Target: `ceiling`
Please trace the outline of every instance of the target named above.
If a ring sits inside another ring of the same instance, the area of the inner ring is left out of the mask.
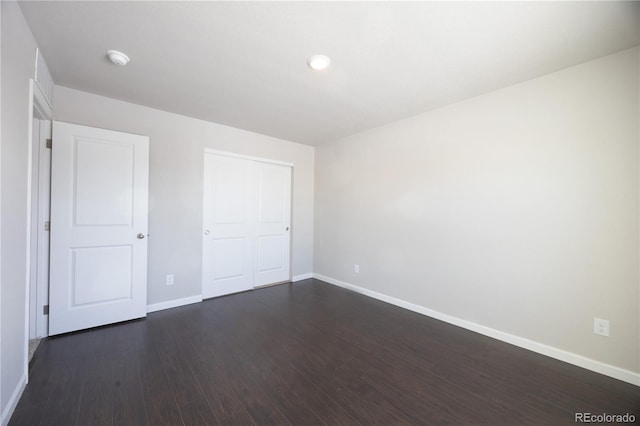
[[[22,10],[57,84],[305,144],[318,145],[470,97],[536,77],[638,45],[639,41],[640,3],[636,2],[177,2],[156,1],[136,2],[44,2],[21,2]],[[311,71],[306,65],[307,57],[319,53],[331,56],[332,66],[324,72]],[[104,54],[109,49],[118,49],[130,55],[131,63],[124,68],[112,65]]]

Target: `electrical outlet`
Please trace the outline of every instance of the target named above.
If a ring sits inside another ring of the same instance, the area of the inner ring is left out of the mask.
[[[172,274],[168,274],[166,277],[166,285],[169,286],[174,285],[174,275]]]
[[[356,274],[359,274],[360,272],[360,268],[359,264],[354,264],[354,265],[353,269]]]
[[[609,320],[600,319],[598,318],[594,318],[594,334],[605,336],[609,337],[610,333],[610,325]]]

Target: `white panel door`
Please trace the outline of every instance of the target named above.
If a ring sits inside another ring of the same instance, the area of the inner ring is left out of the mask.
[[[291,201],[291,167],[274,164],[255,162],[255,168],[257,191],[257,202],[255,230],[255,287],[290,280],[290,223]]]
[[[53,139],[51,186],[50,299],[49,332],[53,335],[138,318],[146,316],[147,264],[148,157],[149,149],[148,137],[59,122],[53,122]]]
[[[252,161],[214,154],[206,153],[204,168],[204,195],[203,218],[204,231],[203,246],[203,297],[208,298],[253,289],[253,202],[254,198]]]

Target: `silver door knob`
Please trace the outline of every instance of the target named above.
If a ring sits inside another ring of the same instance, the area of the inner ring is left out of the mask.
[[[284,230],[289,231],[289,227],[285,227],[287,228]]]
[[[138,239],[144,239],[145,235],[142,233],[138,233],[137,236]]]
[[[204,235],[209,235],[210,231],[207,229],[205,230],[204,231]]]

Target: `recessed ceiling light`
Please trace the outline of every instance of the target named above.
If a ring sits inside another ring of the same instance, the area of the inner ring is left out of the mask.
[[[330,58],[328,56],[317,54],[319,55],[314,55],[308,58],[307,63],[310,68],[314,70],[324,70],[328,68],[331,62]]]
[[[115,50],[109,50],[108,49],[107,54],[112,63],[119,66],[123,66],[127,65],[130,60],[128,56],[122,52]]]

